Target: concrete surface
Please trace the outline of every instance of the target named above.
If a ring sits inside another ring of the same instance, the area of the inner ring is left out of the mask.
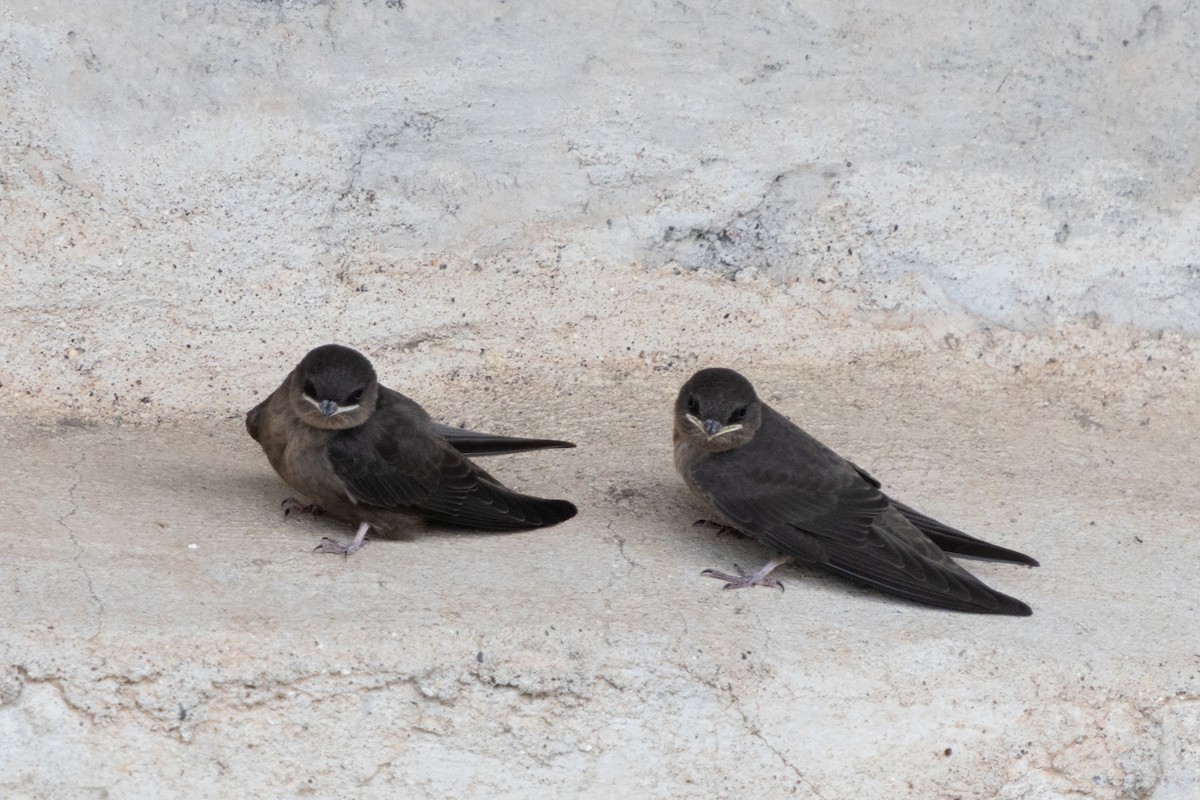
[[[997,327],[1044,333],[1090,324],[1200,336],[1200,162],[1195,100],[1200,83],[1200,16],[1187,3],[1000,2],[981,8],[944,0],[895,9],[859,2],[504,3],[337,0],[143,2],[39,0],[0,7],[0,302],[4,315],[0,376],[8,400],[69,404],[89,416],[158,419],[198,410],[240,410],[259,370],[303,347],[338,339],[381,350],[425,347],[430,358],[409,360],[407,369],[444,375],[500,356],[582,366],[630,350],[666,361],[690,350],[712,359],[722,344],[756,334],[753,311],[684,291],[672,300],[735,316],[728,326],[688,326],[684,312],[636,309],[656,287],[652,271],[701,270],[765,283],[772,302],[805,331],[850,319],[881,329],[928,328],[934,341]]]
[[[907,9],[853,2],[499,3],[397,0],[36,2],[0,7],[0,490],[0,797],[485,797],[1188,798],[1200,797],[1199,529],[1200,311],[1199,17],[1189,3],[926,3]],[[668,412],[675,390],[697,367],[720,364],[745,370],[775,406],[881,478],[899,497],[969,531],[1039,557],[1041,569],[972,563],[983,579],[1033,605],[1032,619],[984,619],[915,608],[800,569],[786,571],[787,592],[725,593],[699,570],[765,558],[757,546],[690,527],[700,510],[671,471]],[[375,541],[349,561],[309,553],[321,536],[348,533],[330,520],[281,520],[284,490],[240,422],[309,347],[331,340],[366,350],[386,379],[451,424],[573,439],[580,449],[489,462],[511,484],[577,501],[581,515],[558,529],[501,537],[432,533],[409,543]]]
[[[972,562],[974,572],[1034,606],[1031,619],[983,618],[911,606],[803,569],[784,570],[787,591],[724,592],[700,570],[764,559],[761,547],[690,526],[702,513],[671,470],[667,408],[684,372],[645,373],[552,392],[512,371],[423,398],[447,421],[511,431],[527,427],[535,404],[547,410],[535,433],[573,438],[579,449],[491,460],[511,483],[576,500],[581,514],[556,529],[505,536],[430,533],[413,542],[375,541],[349,559],[309,552],[322,535],[349,536],[349,527],[326,519],[283,519],[277,504],[287,492],[235,418],[205,426],[86,426],[72,420],[34,427],[10,417],[2,427],[10,489],[3,494],[4,704],[0,711],[0,793],[7,797],[784,797],[1192,798],[1200,791],[1200,681],[1197,440],[1190,435],[1200,403],[1157,369],[1130,375],[1106,396],[1049,368],[1036,374],[963,367],[945,355],[820,369],[766,368],[752,372],[773,402],[880,477],[898,495],[977,534],[1036,555],[1040,569]]]

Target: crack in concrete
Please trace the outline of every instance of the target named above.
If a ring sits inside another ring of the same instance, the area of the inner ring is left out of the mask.
[[[755,620],[763,635],[763,646],[764,656],[769,656],[772,648],[772,640],[770,628],[764,624],[760,615],[756,607],[748,604],[747,609],[750,614]]]
[[[823,800],[823,796],[814,783],[797,767],[791,762],[787,756],[771,743],[762,732],[761,725],[751,719],[731,683],[727,683],[726,690],[732,700],[732,705],[742,718],[743,726],[748,733],[759,740],[781,763],[795,775],[797,782],[805,785],[814,796]]]
[[[619,574],[617,569],[612,569],[604,585],[591,593],[602,597],[606,611],[610,612],[614,611],[612,603],[614,588],[619,581],[633,572],[635,568],[647,569],[629,556],[625,548],[626,538],[612,531],[613,521],[609,520],[606,525],[607,534],[606,538],[616,544],[621,557],[630,566],[625,574]]]
[[[684,662],[680,662],[681,669],[690,677],[702,684],[729,697],[731,706],[741,718],[743,728],[747,733],[760,741],[778,760],[784,767],[792,772],[796,778],[796,785],[804,784],[812,795],[820,800],[824,800],[824,796],[813,782],[776,747],[763,735],[760,724],[751,717],[744,707],[741,699],[733,688],[732,682],[725,681],[724,685],[714,679],[710,679],[696,673]]]
[[[81,691],[73,693],[71,680],[63,674],[34,677],[25,666],[17,666],[23,689],[27,686],[45,686],[53,690],[64,707],[83,721],[89,729],[104,729],[107,725],[115,724],[121,715],[132,716],[142,719],[144,730],[158,729],[183,743],[191,742],[193,726],[182,717],[170,725],[155,709],[144,704],[139,697],[118,693],[119,700],[114,703],[105,698],[100,704],[100,710],[88,705],[89,694],[77,683],[73,685]],[[90,678],[87,688],[93,690],[104,681],[112,681],[122,687],[133,687],[141,684],[156,685],[162,676],[158,674],[135,677],[111,673]],[[178,707],[184,709],[181,702]]]
[[[120,712],[133,713],[169,732],[185,736],[184,727],[194,730],[205,725],[204,717],[196,712],[201,709],[223,708],[236,711],[253,712],[261,707],[303,696],[316,703],[343,697],[347,692],[374,693],[409,686],[421,701],[448,707],[456,707],[457,701],[422,692],[420,685],[423,675],[381,672],[359,673],[359,677],[365,681],[349,688],[343,685],[315,688],[306,684],[338,677],[323,671],[281,679],[266,679],[249,683],[241,677],[212,681],[201,689],[198,701],[192,703],[185,720],[168,719],[137,695],[118,693],[116,703],[106,696],[100,704],[110,709],[110,714],[99,712],[68,690],[68,685],[92,689],[110,682],[122,688],[159,685],[165,676],[160,672],[134,676],[109,672],[102,675],[88,675],[84,681],[74,680],[65,674],[35,675],[25,666],[19,664],[14,667],[22,692],[26,686],[43,685],[54,689],[66,707],[93,725],[106,725]],[[523,701],[540,700],[564,706],[572,705],[564,697],[586,699],[572,686],[546,687],[528,686],[517,681],[479,673],[472,669],[460,674],[458,684],[465,685],[468,680],[487,690],[509,694]],[[250,685],[256,690],[254,696],[245,696],[244,691]],[[619,689],[613,682],[604,678],[613,687]]]
[[[337,678],[325,672],[282,678],[263,677],[248,682],[263,693],[253,699],[239,696],[248,681],[243,677],[210,683],[201,694],[204,700],[196,706],[219,706],[247,712],[260,705],[289,699],[282,691],[289,688],[320,702],[345,695],[345,686],[304,687],[306,680]],[[809,796],[825,800],[822,791],[764,732],[761,723],[732,682],[720,678],[720,666],[712,673],[698,672],[680,658],[675,664],[691,680],[728,699],[745,732],[759,741],[794,777],[793,788],[804,787]],[[87,697],[87,687],[63,674],[33,676],[25,666],[18,665],[14,668],[22,685],[44,684],[53,688],[67,708],[80,715],[91,726],[102,728],[114,722],[114,716],[99,713],[87,703],[79,703],[81,689]],[[474,663],[456,678],[460,683],[473,682],[490,691],[511,692],[518,700],[541,699],[560,709],[547,708],[541,713],[552,716],[564,712],[563,690],[582,700],[583,696],[565,687],[546,693],[514,679],[482,674]],[[1141,775],[1141,781],[1129,788],[1130,768],[1120,760],[1128,748],[1106,748],[1111,774],[1107,775],[1107,787],[1121,796],[1149,797],[1162,778],[1160,759],[1159,770]],[[1078,769],[1058,766],[1055,759],[1080,742],[1074,739],[1058,749],[1050,749],[1031,770],[1058,784],[1065,796],[1084,796],[1088,793],[1071,787],[1082,779]],[[369,682],[351,691],[366,692],[384,690],[407,684],[415,688],[419,699],[447,705],[445,701],[420,691],[421,675],[369,670],[357,673]],[[85,683],[93,686],[110,680],[124,687],[159,684],[166,677],[163,672],[130,675],[109,671],[101,675],[88,675]],[[1197,697],[1185,693],[1140,707],[1130,702],[1130,710],[1143,720],[1154,714],[1197,704]],[[113,711],[132,712],[155,728],[167,722],[153,707],[145,706],[136,696],[122,695]],[[165,727],[165,732],[187,742],[195,729],[206,725],[203,715],[193,723]],[[1160,758],[1166,747],[1159,727],[1148,735]],[[528,753],[537,763],[554,764],[559,754]],[[599,671],[593,677],[620,693],[628,692]],[[360,785],[370,784],[386,766],[386,762]],[[1108,698],[1099,707],[1109,707],[1120,698]],[[426,732],[440,736],[446,733],[432,728]]]
[[[633,568],[645,569],[645,567],[636,561],[627,553],[626,548],[627,539],[623,536],[612,531],[614,521],[610,519],[606,526],[611,536],[616,543],[621,556],[631,567],[630,573]]]
[[[56,523],[63,529],[75,548],[73,560],[83,577],[92,603],[96,610],[96,628],[88,638],[89,641],[93,640],[102,632],[105,614],[105,604],[96,591],[94,582],[84,561],[85,554],[82,546],[68,521],[79,512],[76,494],[82,481],[82,468],[86,460],[86,455],[82,455],[70,468],[74,475],[74,479],[66,494],[70,505],[70,509],[56,519]]]

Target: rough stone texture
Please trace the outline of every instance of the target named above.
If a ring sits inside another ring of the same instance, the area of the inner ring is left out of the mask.
[[[171,417],[182,411],[242,408],[261,371],[309,345],[337,338],[379,350],[424,346],[431,355],[408,369],[441,373],[536,352],[554,365],[591,363],[626,351],[728,358],[713,313],[754,314],[682,287],[659,297],[659,272],[700,270],[765,282],[764,293],[792,319],[795,333],[765,337],[776,347],[820,330],[824,358],[836,343],[824,331],[855,319],[876,329],[924,327],[938,340],[996,326],[1035,333],[1102,325],[1200,335],[1200,200],[1195,96],[1200,82],[1200,16],[1187,4],[1002,3],[983,10],[943,1],[895,12],[854,3],[673,3],[252,2],[70,3],[59,0],[0,9],[0,280],[6,335],[0,343],[6,395],[73,406],[89,415]],[[734,342],[763,333],[734,318]],[[853,344],[873,350],[880,338],[863,332]]]
[[[0,793],[7,797],[232,797],[310,794],[321,797],[845,797],[1192,798],[1200,787],[1200,655],[1197,638],[1200,495],[1193,475],[1200,444],[1179,434],[1200,412],[1200,403],[1169,385],[1138,384],[1104,402],[1075,379],[958,367],[954,356],[923,356],[903,364],[754,372],[773,402],[880,477],[901,497],[982,536],[1039,556],[1040,569],[972,562],[972,570],[1035,607],[1031,619],[985,618],[910,606],[807,570],[784,570],[787,591],[724,592],[700,570],[765,559],[764,548],[690,525],[703,512],[672,472],[663,410],[679,384],[678,373],[645,373],[540,398],[548,411],[537,432],[575,437],[580,449],[493,459],[488,465],[515,484],[577,500],[581,515],[556,529],[505,536],[429,533],[413,542],[373,541],[349,560],[309,552],[322,535],[350,536],[350,527],[325,519],[283,519],[277,504],[286,493],[236,419],[210,426],[28,426],[8,419],[1,442],[15,486],[0,499],[7,534],[0,566],[5,592],[0,721]],[[544,388],[498,375],[435,398],[444,418],[494,428],[521,416]],[[929,392],[911,391],[920,373]]]
[[[1200,642],[1197,340],[1200,330],[1199,14],[1187,3],[926,3],[908,10],[854,3],[419,3],[412,0],[35,3],[0,7],[0,498],[0,795],[7,797],[612,797],[1195,798],[1200,792]],[[798,568],[785,572],[788,592],[723,592],[698,571],[766,557],[760,547],[689,527],[701,511],[670,470],[668,406],[694,367],[720,363],[744,369],[776,406],[931,514],[1042,559],[1040,570],[972,563],[982,578],[1034,605],[1031,620],[983,619],[911,607]],[[446,421],[492,431],[570,437],[580,449],[497,460],[495,471],[516,485],[577,501],[580,517],[554,530],[502,537],[431,534],[409,543],[376,541],[347,561],[308,553],[321,535],[346,533],[330,520],[281,520],[275,504],[285,494],[239,420],[311,345],[338,340],[366,350],[386,379]]]

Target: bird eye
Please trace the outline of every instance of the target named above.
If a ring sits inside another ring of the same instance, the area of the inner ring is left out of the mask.
[[[316,393],[315,386],[311,380],[306,380],[303,387],[304,394],[316,400]]]
[[[689,397],[687,404],[687,408],[688,412],[694,415],[698,415],[700,410],[699,408],[699,404],[695,397]]]
[[[737,422],[742,420],[746,417],[747,410],[747,406],[741,406],[734,410],[730,417],[730,422]]]
[[[360,388],[356,390],[348,396],[347,401],[347,405],[351,405],[356,404],[360,401],[363,395],[363,389]]]

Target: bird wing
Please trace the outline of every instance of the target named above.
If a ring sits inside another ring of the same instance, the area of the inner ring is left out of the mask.
[[[893,498],[889,498],[893,507],[940,548],[947,552],[969,558],[1021,564],[1029,566],[1039,566],[1039,562],[1028,555],[981,540],[925,515]]]
[[[862,481],[849,481],[842,471],[812,464],[809,455],[822,455],[818,450],[785,457],[778,452],[778,440],[768,443],[761,429],[754,440],[740,448],[710,455],[699,462],[692,470],[693,478],[717,511],[737,528],[780,550],[811,561],[825,563],[829,557],[827,543],[843,543],[864,546],[879,538],[872,523],[887,507],[887,498],[877,489]]]
[[[693,477],[718,512],[738,528],[781,551],[913,600],[961,610],[1029,614],[1026,605],[992,590],[961,567],[904,517],[875,483],[864,478],[854,466],[766,406],[762,427],[751,442],[740,448],[710,455],[693,469]]]
[[[984,541],[934,519],[893,498],[889,497],[890,504],[919,530],[944,551],[969,558],[1021,564],[1031,566],[1039,566],[1039,561],[1022,553]],[[851,462],[846,462],[856,471],[859,476],[876,488],[881,487],[881,483],[862,468]]]
[[[850,543],[843,541],[824,542],[829,556],[826,567],[840,574],[873,585],[910,600],[953,609],[1028,616],[1031,612],[1026,604],[991,588],[960,566],[894,508],[889,508],[878,517],[871,527],[873,535],[862,542]]]
[[[550,448],[575,448],[574,443],[556,440],[512,437],[483,433],[446,425],[434,422],[433,429],[444,438],[456,449],[465,455],[476,456],[517,453]]]
[[[575,507],[565,501],[540,499],[513,492],[479,468],[435,433],[422,412],[413,414],[412,401],[398,402],[395,398],[381,395],[380,405],[366,424],[338,433],[330,444],[329,456],[332,469],[358,503],[390,510],[412,513],[431,520],[486,530],[515,530],[552,524],[574,516]]]

